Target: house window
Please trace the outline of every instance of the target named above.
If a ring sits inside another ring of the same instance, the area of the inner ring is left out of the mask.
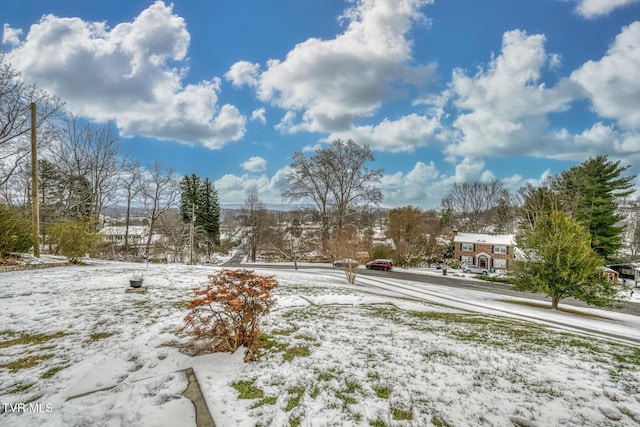
[[[495,268],[502,269],[506,269],[508,264],[508,263],[506,259],[493,259],[493,267]]]
[[[461,246],[461,251],[466,252],[473,252],[474,250],[474,244],[472,243],[462,243]]]
[[[474,260],[473,256],[462,256],[461,255],[460,260],[463,264],[472,265],[474,264]]]
[[[506,255],[508,252],[507,246],[505,246],[497,245],[493,247],[493,253],[496,254],[501,254]]]

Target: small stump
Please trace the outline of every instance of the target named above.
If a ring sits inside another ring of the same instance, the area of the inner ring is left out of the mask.
[[[131,278],[130,283],[131,288],[138,288],[142,287],[143,279],[132,279]]]

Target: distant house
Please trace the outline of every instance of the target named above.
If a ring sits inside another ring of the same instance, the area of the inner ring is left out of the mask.
[[[630,262],[628,263],[617,264],[607,265],[608,268],[614,271],[618,274],[618,279],[626,282],[633,283],[635,287],[640,281],[640,263],[636,262]]]
[[[504,270],[511,269],[516,251],[516,246],[515,235],[511,234],[488,234],[466,233],[456,233],[454,237],[454,258],[465,264],[487,269]]]
[[[122,226],[105,226],[99,232],[104,235],[106,240],[114,246],[123,246],[125,242],[125,237],[126,227]],[[132,246],[143,246],[147,241],[149,230],[149,226],[129,226],[128,231],[128,243]]]
[[[371,240],[372,245],[386,246],[392,250],[396,250],[396,246],[393,239],[386,236],[382,230],[375,228]]]

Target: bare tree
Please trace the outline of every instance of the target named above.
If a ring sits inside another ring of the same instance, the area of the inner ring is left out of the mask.
[[[341,267],[349,284],[354,284],[359,271],[359,264],[365,261],[366,248],[369,246],[365,234],[355,226],[350,223],[350,226],[335,230],[328,244],[329,251],[334,259],[343,260]],[[351,263],[356,260],[358,263]]]
[[[243,222],[242,221],[243,233],[241,246],[252,262],[256,261],[257,255],[263,243],[264,233],[266,225],[266,211],[263,204],[256,194],[250,194],[245,202],[245,206],[242,210]]]
[[[159,217],[156,228],[167,240],[167,246],[171,251],[171,259],[167,258],[170,262],[182,261],[185,249],[189,241],[189,226],[184,223],[178,212],[169,210]]]
[[[112,127],[109,123],[99,127],[86,123],[82,123],[78,117],[72,117],[66,120],[66,128],[62,131],[60,139],[50,147],[51,156],[59,171],[66,186],[67,204],[79,204],[83,206],[83,214],[89,218],[97,219],[105,206],[114,200],[121,167],[121,159],[117,139],[112,133]]]
[[[452,188],[450,193],[442,201],[443,208],[451,217],[451,225],[456,227],[462,231],[481,232],[491,227],[495,227],[496,221],[496,208],[502,203],[509,202],[511,198],[508,192],[497,179],[487,183],[480,182],[464,183],[455,183]]]
[[[138,161],[128,161],[124,159],[121,165],[121,173],[118,178],[118,186],[121,190],[126,202],[125,229],[125,236],[124,245],[125,251],[129,252],[129,229],[131,217],[131,211],[132,203],[143,190],[142,181],[142,167]]]
[[[291,165],[291,171],[286,178],[290,186],[284,190],[282,194],[284,198],[292,201],[305,199],[310,200],[316,205],[320,214],[322,235],[323,242],[329,241],[330,229],[329,203],[331,176],[329,170],[325,168],[318,160],[318,155],[313,156],[309,159],[301,152],[296,152],[293,157],[293,161]]]
[[[50,138],[51,129],[55,126],[53,119],[62,112],[63,104],[58,97],[51,96],[40,90],[34,85],[26,85],[22,80],[18,72],[14,70],[6,60],[4,54],[0,51],[0,186],[5,185],[15,171],[26,160],[30,153],[31,109],[31,103],[35,103],[37,107],[36,125],[38,129],[38,139],[39,145],[44,145]]]
[[[386,227],[386,235],[394,240],[397,249],[396,252],[398,258],[399,264],[406,266],[416,262],[425,260],[430,261],[434,259],[439,248],[437,241],[437,237],[441,234],[444,228],[440,219],[435,211],[422,211],[421,209],[411,206],[396,208],[389,211]]]
[[[320,212],[322,224],[323,242],[327,242],[330,236],[330,213],[334,215],[336,228],[341,229],[348,223],[347,218],[359,206],[370,204],[378,204],[382,199],[382,194],[375,184],[380,181],[382,174],[382,169],[371,170],[365,165],[375,159],[368,145],[360,146],[351,140],[346,141],[336,140],[331,143],[330,147],[318,150],[313,156],[307,159],[301,152],[295,153],[290,172],[287,178],[289,186],[283,193],[283,197],[289,200],[312,200]]]
[[[305,227],[299,216],[294,216],[289,222],[278,217],[277,225],[269,229],[268,236],[268,248],[278,253],[285,259],[294,263],[294,269],[298,270],[298,262],[307,254],[314,239],[313,230]],[[280,212],[275,215],[279,216]]]
[[[144,199],[144,204],[149,222],[149,232],[145,248],[145,254],[149,257],[151,244],[157,221],[167,211],[176,206],[176,201],[180,193],[179,182],[177,177],[172,167],[165,169],[164,165],[157,161],[150,165],[148,171],[143,178],[143,183],[142,192]]]

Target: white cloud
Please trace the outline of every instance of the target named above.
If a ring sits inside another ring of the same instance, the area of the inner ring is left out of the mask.
[[[13,29],[10,25],[5,23],[3,26],[3,31],[2,44],[8,44],[14,46],[18,45],[20,42],[20,37],[24,32],[20,29]]]
[[[242,163],[242,168],[250,172],[261,172],[267,169],[267,161],[263,158],[258,156],[256,157],[252,157],[248,160]]]
[[[419,67],[419,73],[410,72],[411,52],[411,42],[406,36],[414,22],[422,18],[420,9],[432,0],[359,0],[343,17],[348,24],[344,32],[332,40],[309,39],[295,46],[283,61],[274,59],[270,60],[265,71],[259,76],[258,95],[261,100],[288,110],[302,113],[301,122],[285,122],[281,127],[289,132],[306,131],[336,132],[347,130],[351,125],[354,118],[367,116],[373,113],[390,93],[390,82],[416,83],[418,76],[425,82],[433,77],[433,67]]]
[[[262,203],[269,204],[282,204],[281,190],[286,184],[286,176],[289,172],[289,168],[285,167],[277,172],[270,178],[265,175],[256,176],[247,174],[239,176],[230,174],[227,174],[213,183],[218,191],[220,202],[222,205],[239,204],[243,204],[250,194],[256,194]]]
[[[236,87],[240,87],[244,85],[255,86],[257,85],[257,77],[259,73],[260,65],[255,63],[251,63],[247,61],[240,61],[232,65],[232,66],[227,73],[223,76]]]
[[[449,154],[464,156],[495,156],[528,153],[533,147],[543,148],[547,123],[546,113],[567,110],[569,102],[576,98],[580,93],[580,89],[568,80],[563,80],[555,87],[549,89],[539,82],[542,68],[547,65],[555,65],[558,57],[548,55],[544,48],[545,37],[541,35],[528,35],[519,29],[504,34],[501,54],[492,60],[485,69],[481,69],[472,77],[467,76],[463,70],[454,70],[448,94],[453,97],[453,102],[462,112],[454,122],[454,126],[460,134],[458,140],[447,148]]]
[[[442,141],[437,141],[439,126],[439,121],[434,118],[429,118],[415,114],[411,114],[394,121],[385,119],[380,123],[374,126],[365,126],[355,127],[349,131],[343,132],[337,132],[330,135],[329,140],[342,139],[352,139],[362,145],[367,144],[374,150],[378,151],[401,152],[413,152],[416,148],[431,145],[435,142],[439,143]]]
[[[600,116],[616,120],[618,124],[624,128],[640,130],[640,79],[637,78],[640,74],[640,22],[636,22],[622,29],[605,56],[598,61],[589,61],[572,73],[571,79],[583,86],[589,94],[595,110]]]
[[[565,130],[558,131],[553,135],[554,147],[562,147],[562,150],[553,150],[546,153],[547,157],[565,160],[584,161],[596,154],[604,154],[614,161],[620,160],[622,164],[632,165],[632,172],[637,174],[640,170],[640,133],[633,131],[620,131],[613,125],[599,122],[579,134],[571,134]]]
[[[586,18],[595,18],[600,16],[609,14],[613,10],[638,2],[639,0],[577,0],[576,10],[578,14]]]
[[[45,15],[38,24],[33,25],[24,41],[7,54],[7,58],[29,83],[36,83],[40,88],[61,96],[72,112],[100,121],[114,120],[124,136],[140,135],[192,143],[201,143],[211,148],[218,148],[228,142],[242,138],[245,132],[245,119],[233,105],[218,106],[219,78],[183,86],[182,81],[187,71],[183,66],[190,40],[184,19],[173,14],[172,5],[167,6],[161,1],[156,1],[131,22],[121,23],[110,29],[105,23],[85,22],[78,18],[60,18],[53,15]]]
[[[266,114],[265,108],[261,108],[254,110],[251,115],[251,121],[259,121],[263,124],[267,123],[266,122],[266,118],[265,114]]]
[[[411,171],[406,173],[400,172],[389,175],[383,175],[381,182],[381,190],[384,196],[383,205],[387,207],[405,206],[410,205],[430,209],[439,207],[442,199],[449,190],[451,183],[450,178],[443,175],[439,172],[433,162],[426,164],[422,162],[417,162]]]

